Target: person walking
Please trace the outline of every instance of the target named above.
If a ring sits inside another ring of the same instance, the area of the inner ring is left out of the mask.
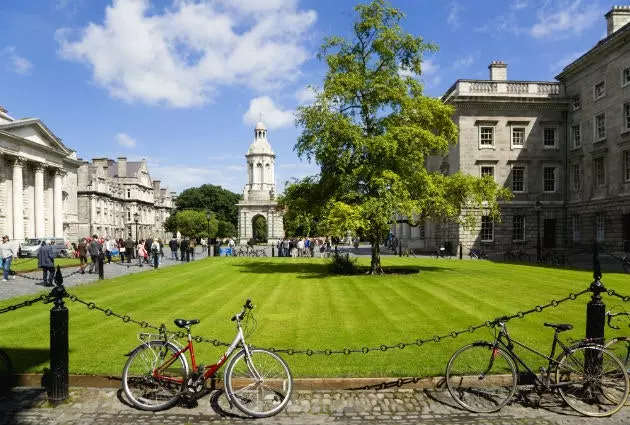
[[[188,249],[189,245],[188,238],[184,237],[180,243],[181,261],[189,261],[189,256]]]
[[[9,280],[9,276],[12,275],[11,270],[11,266],[12,260],[17,254],[17,250],[14,245],[9,239],[8,235],[4,235],[2,238],[2,244],[0,245],[0,249],[2,261],[3,273],[3,277],[2,281],[5,282]]]
[[[121,238],[119,238],[117,242],[117,246],[119,251],[120,261],[122,263],[124,262],[126,251],[126,246],[124,240]]]
[[[98,262],[98,256],[102,251],[102,247],[98,241],[98,237],[96,234],[92,236],[92,239],[88,246],[88,252],[90,256],[91,260],[90,268],[88,273],[92,274],[94,272],[99,273]]]
[[[127,263],[130,263],[132,258],[134,258],[134,251],[135,247],[134,242],[131,237],[130,235],[125,242],[125,247],[127,259]]]
[[[104,245],[105,254],[107,259],[107,263],[109,264],[111,263],[112,251],[114,248],[114,243],[110,238],[109,236],[105,238]]]
[[[177,260],[177,254],[178,244],[175,235],[173,235],[173,236],[169,242],[169,247],[171,251],[171,260]]]
[[[54,254],[52,246],[53,241],[47,240],[42,243],[37,253],[38,263],[38,267],[43,269],[43,285],[48,287],[53,286],[54,266]]]
[[[147,256],[147,252],[145,246],[145,241],[143,240],[138,241],[137,250],[138,263],[142,268],[143,262]]]
[[[195,238],[191,238],[189,242],[189,247],[190,257],[193,262],[195,258],[196,239]]]
[[[87,242],[85,238],[82,238],[77,248],[78,253],[78,257],[80,261],[80,273],[83,274],[85,273],[85,269],[87,265],[88,259],[88,246]]]

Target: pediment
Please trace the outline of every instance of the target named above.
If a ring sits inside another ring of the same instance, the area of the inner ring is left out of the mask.
[[[49,148],[61,151],[66,154],[70,154],[71,152],[50,130],[38,119],[24,119],[5,124],[0,125],[0,129],[15,136],[28,140],[36,144]]]

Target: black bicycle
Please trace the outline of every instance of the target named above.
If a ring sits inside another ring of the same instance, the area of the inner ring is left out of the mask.
[[[572,329],[571,324],[547,323],[543,324],[555,330],[551,350],[551,355],[547,356],[510,337],[506,324],[508,317],[504,316],[496,319],[488,324],[496,331],[494,342],[479,341],[465,346],[456,351],[449,360],[446,371],[446,381],[450,394],[461,407],[474,412],[485,413],[498,411],[508,403],[516,391],[519,377],[528,377],[528,384],[533,385],[537,392],[557,390],[562,398],[570,407],[584,415],[598,417],[609,416],[620,410],[628,397],[629,385],[626,369],[613,353],[600,345],[585,341],[569,346],[565,345],[558,337],[559,333]],[[548,364],[546,368],[540,368],[540,377],[513,351],[515,344],[547,360]],[[559,344],[562,352],[555,358],[556,348]]]
[[[627,253],[622,259],[622,266],[623,270],[627,273],[630,273],[630,257]]]
[[[488,255],[486,254],[484,250],[473,248],[474,249],[470,249],[469,254],[468,254],[471,259],[488,259]]]

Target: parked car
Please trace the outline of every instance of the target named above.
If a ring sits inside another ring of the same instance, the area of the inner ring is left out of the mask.
[[[37,253],[41,245],[42,241],[54,241],[54,244],[52,246],[55,257],[63,257],[67,256],[68,249],[64,238],[44,237],[40,238],[36,238],[28,239],[21,245],[21,257],[37,257]]]

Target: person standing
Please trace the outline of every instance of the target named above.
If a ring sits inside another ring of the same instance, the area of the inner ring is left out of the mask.
[[[0,247],[2,261],[3,273],[3,277],[2,281],[7,282],[11,273],[11,264],[12,260],[17,253],[14,245],[9,239],[8,235],[4,235],[2,238],[2,243]]]
[[[91,260],[90,268],[88,272],[90,274],[94,272],[99,273],[98,264],[98,256],[102,251],[102,247],[98,241],[98,236],[93,234],[91,241],[88,246],[88,250]]]
[[[189,247],[190,257],[193,262],[195,258],[196,239],[195,238],[191,238],[189,242]]]
[[[134,242],[131,237],[130,235],[125,242],[126,253],[127,259],[127,263],[129,263],[132,261],[130,260],[134,258],[134,253],[135,247]]]
[[[123,239],[122,238],[118,238],[120,239],[117,242],[117,246],[119,251],[120,261],[122,263],[124,262],[126,250],[126,245]]]
[[[187,237],[184,237],[180,243],[181,261],[189,261],[189,257],[188,248],[189,246]]]
[[[53,286],[54,266],[54,254],[52,246],[53,241],[47,240],[42,243],[39,249],[37,254],[38,260],[38,267],[43,269],[43,286]]]
[[[169,242],[169,247],[171,251],[171,260],[177,260],[177,252],[178,246],[177,241],[175,237],[175,235],[173,235],[173,236]]]
[[[138,243],[137,248],[137,255],[140,267],[141,266],[147,255],[147,252],[145,248],[145,241],[141,239]]]
[[[83,274],[85,273],[85,269],[87,265],[88,247],[87,242],[85,238],[82,238],[79,244],[77,249],[78,251],[78,255],[80,262],[80,273]]]
[[[105,238],[104,245],[105,254],[107,259],[107,263],[110,264],[111,262],[112,251],[114,247],[113,241],[111,240],[109,236]]]

